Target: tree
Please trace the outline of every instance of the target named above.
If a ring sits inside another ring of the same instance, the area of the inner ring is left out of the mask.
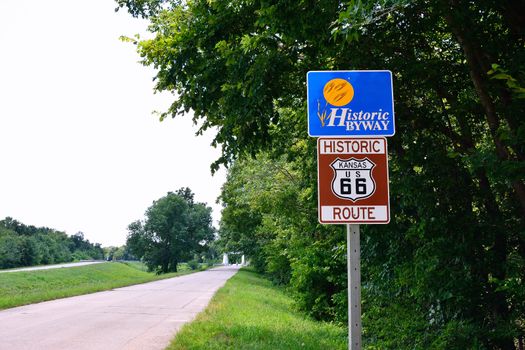
[[[103,248],[104,252],[104,258],[109,261],[130,260],[137,260],[137,258],[131,253],[130,248],[126,245],[122,245],[124,246],[116,247],[112,246]]]
[[[0,268],[11,268],[21,266],[21,251],[22,249],[21,244],[21,240],[14,236],[2,236],[0,239]]]
[[[305,75],[308,70],[365,69],[390,69],[394,74],[397,134],[389,140],[392,220],[390,225],[363,228],[362,260],[365,340],[371,347],[389,349],[463,349],[467,348],[510,349],[521,346],[525,332],[525,189],[525,119],[521,117],[525,108],[525,66],[523,1],[391,0],[365,1],[217,1],[195,0],[186,2],[117,0],[120,6],[127,6],[133,15],[149,17],[154,39],[134,40],[145,64],[157,68],[156,90],[176,91],[179,97],[162,117],[174,116],[192,109],[203,128],[216,127],[218,131],[214,144],[222,146],[223,154],[216,164],[235,164],[225,198],[227,212],[221,232],[230,246],[242,244],[242,240],[252,239],[262,251],[277,245],[290,262],[290,283],[301,306],[319,318],[344,321],[346,307],[345,286],[344,233],[336,227],[320,227],[316,221],[315,143],[305,134]],[[273,191],[263,179],[244,176],[258,165],[246,160],[263,151],[272,159],[290,163],[302,192],[301,205],[311,214],[292,218],[259,204],[259,195],[247,204],[240,189],[264,182],[261,199]],[[275,232],[289,231],[289,237],[276,233],[263,242],[258,234],[273,225]],[[268,272],[273,258],[263,253],[262,267]],[[239,229],[243,223],[247,226],[248,238]],[[254,183],[250,186],[234,178],[244,178]]]
[[[104,252],[99,243],[93,244],[88,240],[84,238],[84,232],[78,232],[70,237],[70,249],[73,253],[73,257],[75,260],[94,259],[100,260],[104,258]]]
[[[145,222],[135,221],[128,226],[129,233],[126,244],[134,255],[144,260],[149,269],[162,273],[177,271],[177,264],[182,261],[191,259],[193,254],[205,252],[209,243],[214,240],[214,230],[211,217],[211,209],[203,203],[196,203],[193,199],[194,195],[189,188],[181,188],[175,193],[169,192],[166,196],[154,201],[152,206],[147,209]]]

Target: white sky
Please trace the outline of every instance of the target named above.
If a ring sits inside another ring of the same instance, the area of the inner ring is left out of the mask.
[[[145,32],[146,22],[132,18],[126,11],[114,12],[116,5],[113,0],[50,0],[0,0],[0,219],[10,216],[28,225],[51,227],[72,234],[82,230],[88,240],[106,245],[124,245],[129,223],[140,218],[153,201],[183,186],[189,186],[196,194],[196,200],[206,202],[214,209],[214,220],[220,219],[219,206],[214,204],[226,175],[223,169],[212,177],[209,166],[219,155],[219,150],[211,147],[212,133],[197,137],[189,115],[160,122],[151,112],[165,109],[174,98],[171,94],[153,94],[153,69],[140,65],[133,45],[119,41],[119,36]]]

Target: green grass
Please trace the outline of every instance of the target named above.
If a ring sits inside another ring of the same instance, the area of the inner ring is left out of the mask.
[[[132,268],[139,270],[139,271],[148,272],[147,266],[142,262],[138,261],[122,261],[121,263],[126,265]]]
[[[76,267],[20,272],[0,273],[0,310],[12,307],[43,301],[90,293],[167,278],[190,273],[191,271],[183,271],[161,275],[146,272],[143,265],[137,262],[115,263],[105,263]]]
[[[294,309],[292,299],[280,289],[253,272],[243,269],[228,281],[225,286],[218,291],[205,311],[198,315],[195,321],[184,326],[174,339],[168,349],[172,350],[215,349],[259,349],[263,350],[318,349],[347,349],[346,329],[332,324],[315,321]]]
[[[141,271],[147,272],[147,266],[143,263],[139,261],[121,261],[121,263],[125,264],[133,268],[137,269]],[[178,271],[179,272],[188,272],[192,271],[191,267],[186,263],[180,263],[177,265]],[[198,267],[200,271],[208,269],[212,267],[214,267],[210,264],[202,263],[200,263]]]

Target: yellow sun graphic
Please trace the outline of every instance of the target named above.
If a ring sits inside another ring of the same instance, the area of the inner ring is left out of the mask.
[[[324,87],[323,92],[324,97],[328,103],[334,106],[340,107],[346,105],[353,99],[354,95],[354,91],[353,87],[347,80],[336,78],[328,81]]]

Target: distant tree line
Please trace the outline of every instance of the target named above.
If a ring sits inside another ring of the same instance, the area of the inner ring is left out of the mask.
[[[93,244],[88,240],[84,238],[84,234],[80,232],[70,236],[63,232],[45,227],[37,227],[30,225],[26,225],[10,217],[6,217],[5,219],[0,221],[0,268],[4,269],[28,266],[70,262],[75,260],[96,259],[104,259],[104,253],[101,245],[97,243]]]
[[[117,246],[119,247],[113,246],[105,247],[103,248],[104,254],[105,259],[109,261],[130,260],[140,260],[134,255],[133,255],[128,245],[124,245],[122,246]]]

